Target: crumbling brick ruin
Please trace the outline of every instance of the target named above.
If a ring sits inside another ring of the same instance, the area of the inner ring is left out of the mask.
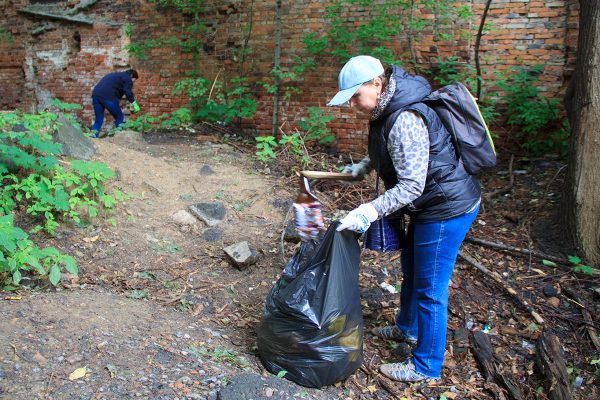
[[[171,94],[174,84],[192,68],[195,62],[190,54],[175,53],[167,47],[153,49],[145,59],[132,58],[123,47],[132,41],[143,41],[177,32],[188,17],[144,0],[45,0],[0,0],[0,109],[17,108],[30,111],[46,107],[52,98],[85,106],[78,116],[86,123],[91,123],[92,115],[90,93],[95,82],[107,72],[133,67],[141,73],[134,90],[143,111],[155,115],[175,110],[185,104],[185,100]],[[577,34],[578,12],[577,0],[504,0],[492,2],[488,22],[494,26],[481,43],[482,67],[486,74],[511,65],[544,63],[545,67],[540,88],[549,97],[561,98],[573,68]],[[203,17],[208,29],[198,65],[206,79],[222,78],[232,71],[241,71],[251,79],[261,79],[273,68],[276,4],[274,0],[207,1]],[[307,74],[301,83],[302,95],[280,101],[279,125],[290,131],[309,106],[323,106],[336,91],[337,75],[342,63],[338,58],[323,59],[317,70]],[[323,30],[326,1],[283,1],[281,21],[281,66],[290,65],[295,54],[301,54],[303,35],[309,30]],[[473,39],[434,43],[434,37],[424,31],[415,47],[415,58],[426,67],[438,57],[457,56],[461,61],[473,57]],[[328,125],[336,133],[338,150],[355,149],[364,142],[364,121],[356,121],[353,111],[336,107],[328,111],[338,117]],[[272,128],[273,96],[257,85],[254,89],[258,102],[258,111],[252,119],[243,121],[243,127],[249,134],[271,134]],[[473,15],[481,15],[485,0],[472,0]],[[399,38],[397,47],[407,51],[407,38]],[[136,28],[131,38],[126,35],[125,28],[129,23]],[[242,47],[249,50],[243,61],[236,55]],[[369,17],[357,8],[353,16],[357,19]]]

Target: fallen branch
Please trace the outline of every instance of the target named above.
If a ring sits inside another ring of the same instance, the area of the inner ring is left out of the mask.
[[[197,135],[193,137],[194,139],[195,140],[200,142],[215,141],[216,139],[218,140],[215,136],[211,135]]]
[[[380,384],[382,388],[390,394],[394,399],[400,400],[403,396],[396,391],[386,380],[386,378],[384,378],[380,375],[375,373],[364,363],[360,368],[364,373],[373,378]]]
[[[280,239],[280,247],[281,259],[284,264],[287,262],[285,252],[285,248],[284,241],[288,222],[293,209],[293,205],[290,205],[290,206],[285,216],[283,223],[282,231]]]
[[[499,242],[492,242],[477,238],[467,236],[465,239],[466,242],[479,245],[488,247],[500,250],[509,251],[520,253],[530,256],[551,261],[556,263],[560,266],[572,270],[572,263],[566,259],[549,255],[539,252],[517,247],[510,246]],[[600,276],[600,271],[594,270],[590,273],[594,276]]]
[[[567,372],[566,363],[563,357],[558,337],[548,332],[544,332],[541,336],[537,343],[536,361],[545,379],[547,393],[550,400],[568,400],[572,399],[569,384],[569,377]]]
[[[208,100],[210,100],[215,86],[219,76],[222,70],[222,68],[221,68],[216,75],[212,85],[208,96]]]
[[[509,251],[520,253],[538,258],[549,260],[558,263],[565,264],[569,264],[568,260],[562,258],[549,255],[539,252],[517,247],[507,245],[503,243],[499,242],[492,242],[477,238],[469,236],[465,237],[465,241],[471,243],[496,249],[500,250]]]
[[[595,348],[600,351],[600,341],[596,330],[590,313],[587,309],[584,303],[575,291],[565,287],[563,290],[569,297],[575,301],[577,305],[581,308],[582,315],[587,327],[587,332]]]
[[[223,284],[208,280],[200,279],[195,279],[194,282],[199,282],[202,284],[191,287],[192,290],[203,288],[207,285],[211,286],[213,288],[217,287],[221,288],[225,288],[233,286],[239,282],[239,280],[235,282],[226,284]]]
[[[488,201],[497,196],[500,195],[507,193],[511,190],[514,185],[513,163],[514,159],[514,154],[511,154],[511,156],[508,167],[509,169],[509,184],[503,188],[494,191],[486,194],[485,193],[484,198],[487,202]]]
[[[207,121],[203,121],[198,125],[209,127],[211,130],[216,131],[224,135],[228,135],[232,133],[232,130],[226,126],[224,126],[211,122]],[[227,145],[232,145],[232,143],[228,141]],[[243,152],[245,150],[242,150],[237,147],[235,147],[239,150]],[[198,131],[198,129],[195,130]]]
[[[499,326],[498,328],[498,332],[502,334],[506,334],[510,335],[517,336],[532,340],[537,340],[540,336],[539,332],[532,332],[522,331],[518,330],[513,327],[509,326]]]
[[[157,298],[159,297],[155,298],[164,305],[171,305],[181,301],[186,295],[185,292],[184,294],[175,298],[168,299],[166,298]]]
[[[490,277],[504,288],[521,306],[523,308],[528,311],[538,324],[544,324],[544,320],[532,307],[528,302],[519,297],[516,291],[511,287],[495,272],[489,270],[471,257],[459,251],[458,255],[464,260],[473,266],[478,270],[486,275]]]
[[[501,372],[500,363],[494,355],[494,351],[488,336],[484,333],[478,331],[474,331],[472,337],[472,349],[475,357],[479,363],[483,370],[484,376],[487,382],[495,382],[505,388],[513,399],[520,400],[524,397],[523,396],[519,388],[512,377],[506,375]]]

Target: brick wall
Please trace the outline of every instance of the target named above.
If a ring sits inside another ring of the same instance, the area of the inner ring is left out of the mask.
[[[92,18],[93,24],[76,23],[27,15],[17,11],[30,3],[25,0],[0,0],[0,25],[12,33],[12,43],[0,43],[0,109],[17,108],[28,110],[45,107],[51,98],[85,105],[79,116],[85,124],[90,124],[93,114],[89,98],[93,84],[106,73],[131,67],[139,70],[140,78],[133,88],[143,112],[155,115],[174,110],[185,104],[185,99],[171,94],[173,85],[191,70],[195,62],[190,54],[176,54],[167,46],[150,51],[147,59],[131,59],[123,48],[130,40],[124,33],[124,26],[131,22],[134,27],[133,41],[140,41],[176,34],[192,18],[141,0],[100,0],[82,14]],[[549,97],[561,98],[574,67],[575,46],[577,38],[578,10],[577,0],[493,0],[487,22],[494,28],[483,39],[480,50],[484,78],[513,65],[545,64],[544,73],[540,79],[540,89]],[[273,66],[275,27],[275,0],[210,0],[201,19],[206,22],[207,38],[198,65],[207,79],[226,81],[233,76],[243,74],[254,80],[263,80]],[[302,93],[292,99],[280,101],[278,126],[289,132],[310,106],[323,107],[336,92],[337,74],[344,62],[330,57],[322,57],[316,71],[308,72],[301,85]],[[331,1],[283,1],[281,63],[283,69],[291,66],[294,55],[302,54],[302,36],[309,31],[324,32],[323,10]],[[429,10],[422,8],[414,11],[431,21],[431,25],[418,34],[419,40],[413,48],[419,65],[427,69],[434,64],[437,57],[457,56],[459,60],[473,64],[474,38],[455,37],[452,41],[441,41],[432,30],[436,20]],[[326,110],[337,118],[328,125],[337,135],[336,147],[341,151],[356,150],[365,147],[365,118],[345,108],[331,108]],[[270,134],[272,129],[273,98],[259,85],[253,87],[259,109],[253,119],[242,121],[243,128],[251,134]],[[398,55],[408,54],[408,37],[400,37],[393,43]],[[474,0],[469,3],[475,16],[481,16],[485,0]],[[359,6],[347,11],[354,19],[369,18]],[[243,62],[239,52],[246,44],[250,53]],[[75,7],[77,1],[66,1],[58,4],[66,8]],[[475,31],[479,22],[477,17],[471,22]],[[453,27],[457,33],[464,27],[464,23]]]
[[[21,23],[15,23],[18,19],[16,8],[11,6],[7,0],[0,0],[0,26],[3,32],[9,33],[5,41],[0,41],[0,109],[4,109],[17,107],[22,108],[26,108],[29,99],[23,94],[26,81],[25,68],[25,62],[26,56],[25,47],[20,38],[24,36],[27,31],[25,26]]]

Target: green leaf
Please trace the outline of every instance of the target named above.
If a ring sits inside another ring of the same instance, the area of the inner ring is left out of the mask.
[[[149,272],[145,271],[140,271],[142,272],[135,272],[134,274],[134,278],[151,280],[155,280],[156,279],[155,275]]]
[[[41,275],[44,275],[46,272],[43,267],[39,262],[38,258],[33,255],[29,255],[27,258],[26,262],[30,265],[35,268],[37,272]]]
[[[9,236],[3,233],[5,232],[0,231],[0,246],[4,247],[9,253],[10,253],[14,252],[16,248],[16,244],[12,238],[8,237]]]
[[[575,266],[571,269],[576,272],[580,272],[589,275],[594,275],[595,269],[589,266],[583,265],[577,265],[579,266]]]
[[[62,258],[63,263],[66,270],[73,275],[78,275],[78,268],[75,261],[73,257],[66,255],[65,254]]]
[[[64,211],[68,211],[70,206],[69,203],[69,195],[61,188],[60,188],[55,191],[55,196],[54,205],[57,210]]]
[[[19,283],[22,277],[20,272],[21,271],[17,270],[13,272],[12,280],[14,285],[19,285]]]
[[[533,322],[531,322],[526,328],[527,331],[530,332],[538,332],[540,331],[540,327],[536,324]]]
[[[102,200],[106,208],[112,208],[115,203],[116,205],[116,200],[114,197],[107,195],[106,195],[102,197]]]
[[[567,258],[569,262],[571,262],[573,264],[579,264],[581,263],[581,259],[579,257],[575,256],[568,256]]]
[[[284,376],[289,372],[286,370],[282,370],[278,372],[277,375],[278,378],[284,378]]]
[[[55,286],[57,286],[60,281],[61,277],[61,273],[60,269],[58,265],[54,264],[51,268],[50,272],[49,277],[50,282]]]
[[[98,212],[97,208],[93,206],[89,205],[91,206],[88,206],[88,212],[89,216],[93,218],[97,216]]]
[[[555,263],[551,261],[544,259],[543,258],[542,263],[543,265],[552,267],[556,267],[559,266]]]
[[[132,299],[146,299],[147,297],[147,295],[145,291],[141,290],[133,290],[129,292],[130,293],[126,296]]]

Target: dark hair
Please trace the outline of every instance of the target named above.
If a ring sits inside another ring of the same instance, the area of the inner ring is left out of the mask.
[[[133,79],[138,79],[139,76],[137,71],[133,69],[130,69],[125,72],[129,73],[130,77]]]
[[[392,67],[389,67],[385,69],[384,73],[379,76],[382,82],[382,86],[385,88],[389,82],[389,77],[391,76],[392,72]]]
[[[390,74],[388,70],[387,69],[384,73],[376,77],[380,78],[380,79],[382,83],[382,87],[386,87],[389,81],[389,78]],[[374,78],[369,81],[364,83],[372,84],[374,83],[374,79],[376,78]]]

